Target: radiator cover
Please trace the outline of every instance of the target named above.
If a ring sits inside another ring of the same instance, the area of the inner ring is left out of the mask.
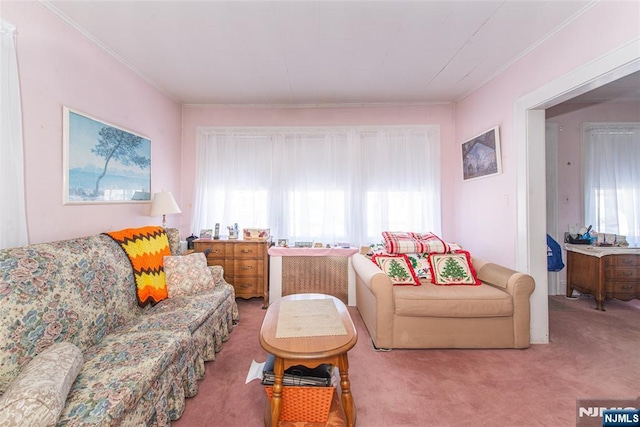
[[[349,258],[342,256],[284,256],[282,260],[282,296],[304,293],[320,293],[334,296],[346,304],[348,303],[349,265]]]

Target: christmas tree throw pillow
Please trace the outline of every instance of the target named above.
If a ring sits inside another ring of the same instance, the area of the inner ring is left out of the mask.
[[[396,255],[377,254],[372,257],[372,261],[376,263],[384,273],[388,275],[393,285],[410,285],[419,286],[420,283],[406,255],[402,254]]]
[[[429,259],[432,275],[432,283],[438,285],[480,285],[481,281],[477,277],[471,262],[469,253],[465,251],[460,251],[450,254],[430,254]]]

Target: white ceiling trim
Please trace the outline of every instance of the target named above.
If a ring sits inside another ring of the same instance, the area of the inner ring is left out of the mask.
[[[555,29],[544,37],[538,40],[525,50],[510,61],[501,67],[494,73],[481,82],[481,83],[453,101],[455,103],[459,103],[470,95],[486,85],[530,53],[553,37],[597,4],[600,0],[594,0],[587,4]]]
[[[386,107],[409,106],[423,106],[446,105],[451,105],[455,103],[451,101],[427,101],[423,102],[395,102],[363,103],[330,103],[308,104],[280,104],[276,103],[244,104],[226,104],[204,103],[184,103],[183,106],[198,107],[241,108],[287,108],[291,109],[320,108],[347,108],[370,107]]]
[[[114,51],[105,45],[77,23],[69,18],[47,0],[35,0],[40,4],[49,10],[101,49],[131,70],[148,83],[150,84],[172,100],[178,103],[182,104],[182,101],[169,92],[164,88],[140,70],[128,62]]]

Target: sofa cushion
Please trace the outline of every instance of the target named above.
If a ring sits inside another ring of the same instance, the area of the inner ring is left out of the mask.
[[[55,425],[64,407],[69,391],[83,364],[83,356],[79,349],[71,343],[64,342],[54,344],[43,351],[30,361],[20,374],[11,384],[8,390],[0,399],[0,425]]]
[[[465,318],[505,316],[511,316],[513,312],[513,301],[509,294],[499,289],[483,283],[478,286],[438,286],[422,280],[422,286],[414,287],[394,287],[393,292],[395,304],[395,315],[402,316],[457,317]]]
[[[419,286],[420,284],[419,280],[416,276],[411,264],[406,255],[402,254],[394,255],[377,254],[372,257],[372,261],[376,263],[380,268],[390,279],[393,285],[408,285]]]
[[[208,317],[212,315],[216,308],[223,302],[227,295],[223,292],[211,292],[193,296],[184,296],[166,300],[153,307],[143,316],[139,316],[135,321],[131,322],[124,327],[121,331],[169,330],[184,330],[193,333]]]
[[[170,368],[178,372],[182,372],[174,366],[179,363],[193,363],[190,359],[181,357],[193,353],[190,334],[173,331],[153,331],[151,332],[115,332],[106,336],[99,344],[87,350],[84,355],[85,360],[84,365],[72,387],[60,419],[60,424],[81,425],[119,425],[141,398],[153,388],[161,374]],[[183,382],[183,378],[176,377],[174,381]]]
[[[234,288],[230,285],[216,287],[206,292],[197,295],[183,296],[165,300],[149,309],[147,313],[124,327],[120,332],[133,331],[164,330],[187,330],[192,334],[224,305],[227,300],[234,302]]]
[[[168,298],[173,298],[184,295],[189,295],[205,291],[213,286],[213,278],[207,266],[207,262],[205,254],[201,252],[197,252],[184,256],[164,256],[164,268],[167,282]]]
[[[472,264],[469,253],[465,251],[457,251],[459,252],[448,254],[429,254],[428,258],[431,270],[431,283],[438,285],[481,285]]]

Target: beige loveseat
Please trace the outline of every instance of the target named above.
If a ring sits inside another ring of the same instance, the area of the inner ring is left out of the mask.
[[[482,284],[478,286],[436,286],[421,279],[421,286],[393,286],[389,278],[371,259],[364,255],[367,251],[364,247],[361,253],[353,255],[352,264],[356,274],[356,305],[375,345],[379,348],[527,348],[530,344],[530,296],[535,288],[532,276],[474,258],[472,263]]]

